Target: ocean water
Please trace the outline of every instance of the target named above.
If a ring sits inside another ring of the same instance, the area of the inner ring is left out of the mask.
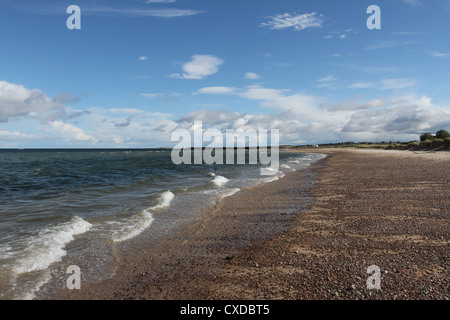
[[[95,281],[111,276],[118,262],[114,254],[114,248],[149,234],[155,237],[168,231],[178,223],[198,214],[199,210],[214,204],[220,199],[233,194],[244,188],[254,186],[281,178],[288,172],[304,167],[324,156],[315,154],[280,152],[280,168],[274,176],[260,176],[261,165],[174,165],[171,160],[171,149],[121,150],[26,150],[0,150],[0,299],[28,299],[41,298],[47,286],[63,286],[68,276],[65,271],[71,265],[78,265],[83,272],[83,281]]]

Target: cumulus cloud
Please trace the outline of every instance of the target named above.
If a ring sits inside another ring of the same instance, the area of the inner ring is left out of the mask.
[[[70,94],[62,94],[52,98],[48,96],[38,89],[26,89],[23,85],[15,84],[4,81],[0,81],[0,122],[7,122],[11,119],[25,117],[38,119],[42,122],[66,118],[67,103],[72,102],[77,100]]]
[[[362,95],[357,96],[357,97],[343,101],[334,106],[329,107],[327,110],[332,112],[341,111],[354,111],[370,109],[381,107],[390,106],[394,106],[408,101],[406,98],[389,99],[382,97],[375,98],[368,101],[364,101]]]
[[[172,131],[178,128],[190,128],[195,121],[203,121],[204,129],[213,128],[223,131],[227,129],[279,129],[283,144],[330,142],[335,141],[389,139],[387,140],[416,139],[421,132],[450,128],[450,115],[448,108],[434,105],[430,97],[411,94],[402,96],[386,96],[387,91],[380,90],[377,97],[360,95],[346,100],[329,102],[326,98],[294,92],[283,88],[274,88],[257,85],[242,87],[217,86],[200,88],[193,94],[225,95],[255,104],[261,108],[253,113],[227,111],[226,100],[219,110],[202,109],[180,115],[150,112],[144,109],[130,107],[118,108],[90,108],[86,110],[75,110],[67,107],[67,101],[71,99],[71,95],[61,95],[53,98],[49,97],[37,89],[31,90],[19,85],[0,81],[0,117],[5,122],[9,119],[24,119],[25,123],[15,122],[5,123],[0,131],[0,140],[23,141],[58,141],[58,145],[78,146],[127,147],[141,146],[156,147],[174,145],[170,140]],[[386,79],[396,81],[376,82],[376,87],[380,89],[383,84],[394,88],[405,87],[409,79]],[[164,94],[149,94],[148,98],[165,99]],[[333,82],[334,76],[322,77],[323,83]],[[71,121],[79,116],[81,121]],[[28,124],[38,124],[32,129]],[[55,114],[62,115],[58,119]]]
[[[434,108],[426,108],[415,105],[397,106],[391,108],[372,110],[365,110],[354,113],[346,125],[342,130],[344,132],[368,132],[382,134],[417,134],[422,131],[437,130],[442,124],[446,127],[450,126],[450,121],[442,122],[441,117],[448,117],[449,115]]]
[[[76,141],[91,142],[96,143],[98,140],[92,136],[86,133],[81,129],[71,124],[58,120],[50,123],[51,127],[51,131],[61,138],[67,141]]]
[[[182,74],[176,73],[170,75],[170,77],[180,79],[202,79],[218,72],[218,67],[224,63],[223,60],[213,55],[193,55],[192,60],[184,64],[182,68],[184,72]]]
[[[298,31],[310,28],[314,28],[321,27],[323,23],[323,16],[319,15],[315,12],[310,13],[300,14],[293,13],[295,14],[286,13],[273,16],[269,17],[269,21],[262,23],[261,25],[270,29],[275,30],[280,30],[284,29],[291,28]]]
[[[242,129],[275,128],[279,129],[282,136],[282,143],[294,143],[300,141],[308,141],[308,143],[317,143],[329,141],[354,141],[382,139],[389,139],[410,140],[417,139],[419,134],[424,131],[434,132],[440,129],[450,127],[450,114],[446,108],[433,105],[430,97],[425,96],[417,97],[413,94],[401,96],[380,96],[372,99],[359,94],[354,98],[335,103],[331,103],[320,97],[290,92],[289,90],[269,88],[254,85],[243,88],[236,88],[230,93],[240,97],[259,102],[259,106],[263,109],[269,109],[276,112],[250,114],[229,112],[225,110],[204,110],[191,113],[180,119],[182,123],[200,120],[204,121],[206,125],[222,130],[226,128]],[[413,83],[402,79],[394,79],[395,81],[384,81],[385,85],[391,88],[402,88]],[[217,94],[221,93],[204,90],[204,93]],[[323,79],[332,81],[332,77],[327,77]]]
[[[391,100],[379,98],[371,101],[367,104],[362,106],[352,113],[346,125],[342,128],[341,132],[363,132],[375,134],[381,134],[410,135],[417,139],[417,135],[421,132],[426,131],[434,132],[440,129],[450,127],[450,114],[445,108],[441,108],[432,104],[430,97],[424,96],[419,98],[412,96],[406,96]]]
[[[38,138],[36,135],[23,133],[16,130],[15,131],[1,130],[0,131],[0,141],[8,142],[13,141],[15,141],[36,140]]]

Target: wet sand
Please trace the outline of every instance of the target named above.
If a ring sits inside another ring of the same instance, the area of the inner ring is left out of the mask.
[[[117,251],[121,266],[116,270],[116,276],[100,283],[85,285],[79,290],[61,292],[55,299],[157,299],[178,300],[241,299],[245,300],[348,299],[448,299],[450,295],[449,267],[450,159],[450,152],[421,152],[342,149],[299,149],[300,152],[316,152],[330,155],[305,169],[288,174],[282,179],[246,190],[224,199],[191,221],[185,223],[156,243],[131,242],[129,248]],[[367,268],[372,265],[380,266],[380,290],[367,290]]]

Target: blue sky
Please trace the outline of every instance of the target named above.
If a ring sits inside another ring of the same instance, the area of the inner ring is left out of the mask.
[[[344,0],[340,1],[262,0],[83,0],[60,1],[38,0],[0,0],[0,147],[169,147],[175,145],[170,140],[173,130],[192,127],[194,121],[203,121],[204,128],[227,129],[280,129],[282,144],[319,143],[345,141],[416,140],[421,132],[450,128],[450,43],[447,38],[450,27],[450,0]],[[81,30],[69,30],[66,25],[68,5],[77,4],[81,10]],[[381,10],[381,30],[369,30],[366,25],[368,5],[377,4]]]

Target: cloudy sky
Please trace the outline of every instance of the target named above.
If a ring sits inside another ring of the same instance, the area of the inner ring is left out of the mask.
[[[416,140],[421,132],[450,128],[450,5],[450,0],[309,0],[26,0],[0,0],[0,147],[172,147],[171,133],[178,128],[191,128],[195,121],[203,121],[203,129],[280,129],[282,144],[320,143],[345,141]],[[81,30],[68,30],[66,22],[68,18],[67,7],[74,4],[81,8]],[[374,3],[381,8],[381,29],[367,29],[368,7]]]

